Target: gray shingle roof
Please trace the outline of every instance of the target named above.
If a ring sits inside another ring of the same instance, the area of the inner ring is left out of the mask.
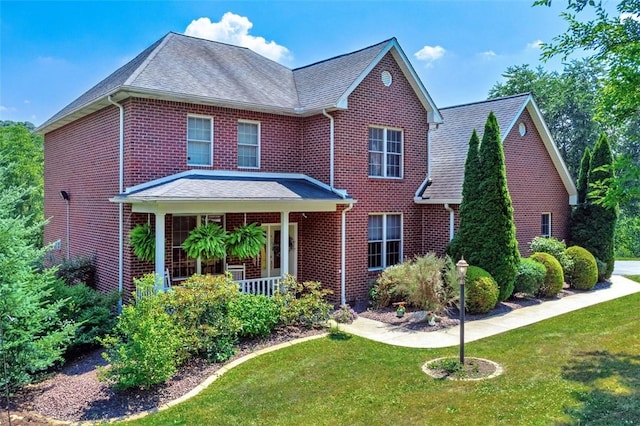
[[[122,91],[125,97],[132,94],[236,108],[295,115],[320,113],[321,109],[338,107],[341,99],[349,94],[367,71],[381,58],[381,54],[392,48],[400,49],[394,38],[363,49],[293,70],[266,58],[246,48],[187,36],[175,33],[169,33],[128,63],[116,71],[68,105],[36,130],[45,133],[108,105],[107,96]],[[421,92],[421,99],[438,120],[437,109],[421,83],[417,82],[414,86]],[[412,82],[418,77],[413,73],[408,77]],[[402,52],[400,61],[408,62]]]
[[[430,130],[430,174],[431,184],[422,192],[422,198],[434,201],[439,200],[443,202],[459,202],[462,197],[462,186],[464,175],[464,165],[468,149],[469,140],[474,128],[481,139],[489,112],[493,111],[497,118],[502,138],[506,138],[506,133],[524,108],[530,97],[529,93],[513,96],[440,109],[444,122],[436,130],[433,126]]]
[[[274,176],[257,173],[249,174],[237,174],[229,173],[220,175],[211,172],[194,171],[187,173],[182,173],[164,178],[159,181],[144,184],[140,187],[115,197],[114,201],[126,202],[155,201],[303,201],[322,201],[349,202],[350,198],[345,198],[302,175],[290,175]]]

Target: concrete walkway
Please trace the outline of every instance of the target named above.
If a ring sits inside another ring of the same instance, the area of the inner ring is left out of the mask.
[[[640,284],[620,276],[612,276],[610,287],[572,295],[563,298],[515,310],[508,313],[480,320],[465,322],[465,342],[469,342],[535,323],[542,320],[603,302],[640,292]],[[443,330],[433,331],[421,331],[409,330],[400,326],[392,325],[361,317],[351,324],[340,324],[340,329],[352,334],[392,345],[416,348],[438,348],[454,346],[458,346],[460,342],[460,327],[458,326]]]
[[[640,261],[615,261],[613,275],[640,275]]]

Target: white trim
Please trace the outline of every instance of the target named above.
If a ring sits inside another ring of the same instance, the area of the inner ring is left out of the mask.
[[[553,217],[551,212],[541,212],[540,216],[541,220],[540,225],[541,226],[540,231],[540,235],[543,237],[550,237],[553,235],[552,230],[552,217]],[[548,235],[543,234],[542,231],[542,217],[546,216],[549,218],[548,225],[549,230]]]
[[[383,175],[368,175],[369,178],[380,179],[404,179],[404,130],[400,128],[391,127],[376,125],[369,125],[367,129],[368,131],[367,139],[368,157],[371,152],[381,153],[378,151],[371,151],[370,146],[370,129],[378,129],[383,130],[383,136],[382,167]],[[401,139],[400,144],[400,175],[398,176],[387,176],[387,160],[389,155],[398,155],[398,153],[393,153],[389,154],[387,150],[388,131],[395,131],[400,132]],[[370,159],[367,157],[368,163],[368,173],[370,173]]]
[[[341,267],[340,271],[341,279],[341,305],[346,305],[346,213],[350,211],[354,205],[352,202],[348,207],[342,210],[341,215]]]
[[[393,37],[374,59],[352,83],[336,102],[336,107],[345,109],[348,108],[348,97],[362,82],[384,57],[389,52],[391,52],[403,73],[427,112],[429,122],[439,123],[443,121],[442,117],[431,97],[416,73],[407,57],[402,50],[395,38]]]
[[[214,117],[212,116],[196,114],[192,114],[188,113],[187,116],[186,137],[187,149],[186,148],[187,157],[186,162],[187,166],[207,166],[211,167],[214,163]],[[189,139],[189,118],[194,118],[205,119],[210,120],[210,139],[209,141],[194,139]],[[210,145],[209,151],[210,157],[210,161],[208,164],[202,163],[191,163],[188,156],[189,148],[189,143],[190,141],[198,143],[209,143]]]
[[[392,265],[386,265],[386,243],[388,242],[387,235],[387,216],[400,216],[400,235],[399,258],[399,262],[402,262],[403,258],[404,232],[404,216],[402,212],[373,212],[367,214],[367,265],[369,261],[369,251],[368,247],[370,242],[368,233],[369,219],[372,216],[383,216],[383,224],[382,229],[383,233],[382,240],[382,249],[381,256],[382,266],[373,268],[367,268],[370,272],[383,270]]]
[[[462,199],[424,199],[420,197],[417,197],[413,199],[416,204],[427,204],[431,205],[450,204],[458,205],[462,203]]]
[[[254,146],[247,144],[240,144],[238,139],[236,144],[237,152],[237,165],[238,169],[248,169],[259,170],[261,167],[261,121],[242,119],[238,119],[238,124],[242,123],[245,124],[252,124],[257,126],[257,141],[256,158],[256,162],[257,166],[240,166],[239,163],[239,149],[238,149],[240,145],[247,146]],[[236,139],[240,138],[238,133]],[[238,126],[235,128],[238,129]]]

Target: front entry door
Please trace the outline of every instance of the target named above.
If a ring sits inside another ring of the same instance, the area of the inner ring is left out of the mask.
[[[267,242],[261,253],[261,277],[276,277],[281,275],[281,225],[263,225],[267,235]],[[289,273],[295,276],[297,272],[296,270],[297,262],[297,224],[294,223],[289,225]]]

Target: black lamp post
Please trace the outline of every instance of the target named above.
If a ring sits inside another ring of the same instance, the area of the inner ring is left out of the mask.
[[[460,285],[460,358],[459,360],[461,365],[464,365],[464,331],[465,309],[465,281],[467,269],[469,265],[466,263],[463,256],[456,264]]]

